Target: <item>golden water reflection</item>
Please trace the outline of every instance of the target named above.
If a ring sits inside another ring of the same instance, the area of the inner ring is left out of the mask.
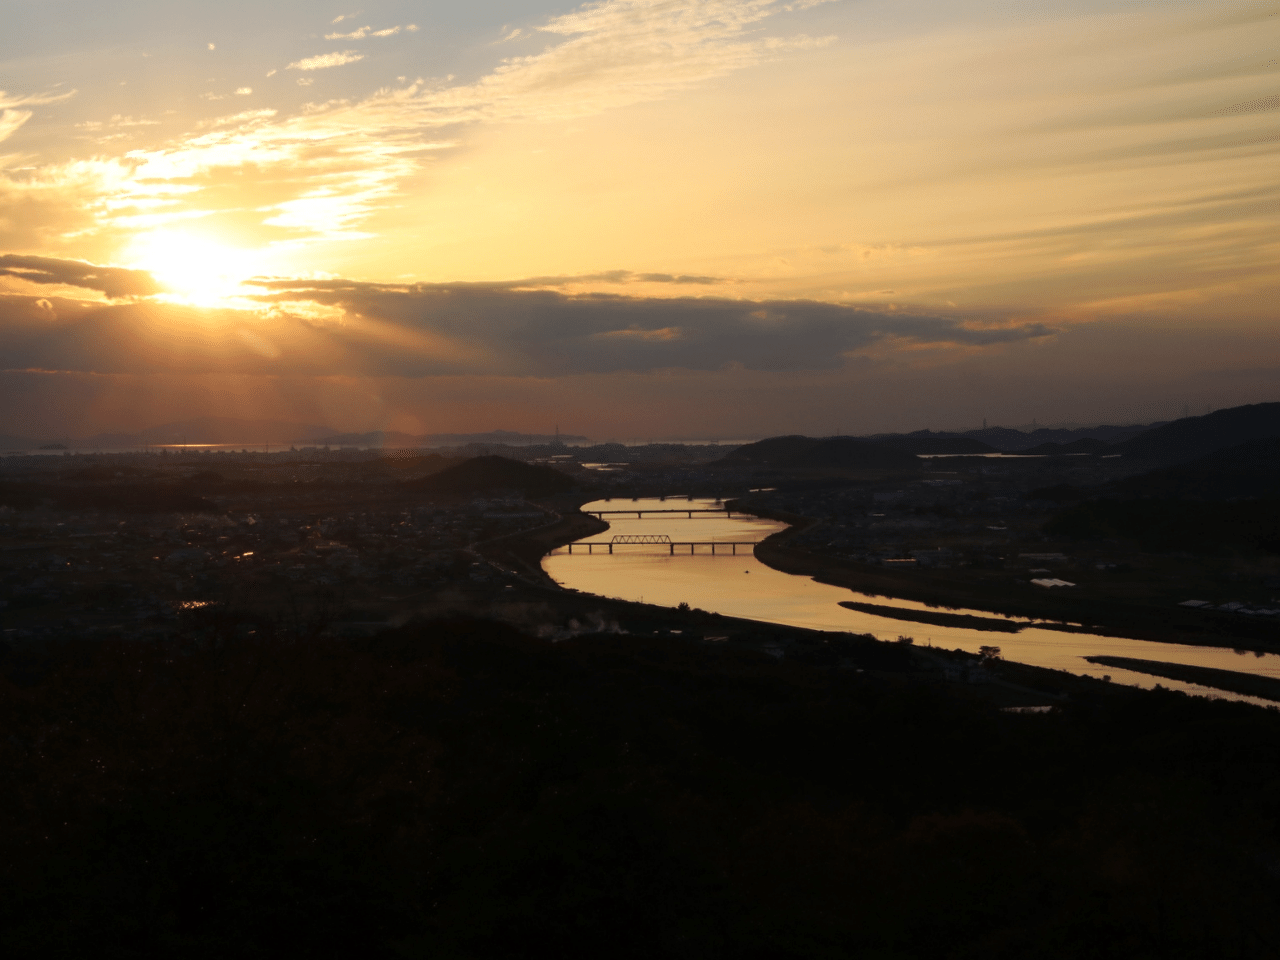
[[[820,630],[872,634],[887,641],[908,634],[918,643],[977,653],[980,646],[998,644],[1005,659],[1100,678],[1149,689],[1157,685],[1194,694],[1271,705],[1271,701],[1091,663],[1082,658],[1097,655],[1119,656],[1222,669],[1280,678],[1280,655],[1239,655],[1228,649],[1143,641],[1092,634],[1068,633],[1028,625],[1015,635],[913,623],[842,608],[838,601],[853,600],[912,610],[930,610],[924,603],[862,594],[771,569],[754,558],[749,547],[739,547],[736,557],[721,549],[713,556],[707,546],[678,548],[673,556],[665,545],[619,545],[612,552],[558,549],[542,559],[545,571],[560,584],[593,594],[674,607],[682,602],[723,615]],[[577,542],[608,543],[614,535],[664,534],[674,541],[759,541],[787,525],[755,517],[706,514],[690,517],[667,515],[605,517],[610,529]],[[718,506],[714,500],[599,500],[582,506],[583,513],[595,510],[696,508]],[[989,611],[961,610],[957,612],[991,617]]]

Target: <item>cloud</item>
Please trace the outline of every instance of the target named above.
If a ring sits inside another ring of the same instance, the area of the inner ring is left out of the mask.
[[[0,141],[5,140],[15,132],[33,116],[33,111],[6,109],[0,112]]]
[[[1215,117],[1224,116],[1236,116],[1268,112],[1280,111],[1280,96],[1273,95],[1243,102],[1219,109],[1208,114]]]
[[[54,104],[64,102],[76,95],[75,90],[55,94],[49,93],[13,96],[0,89],[0,142],[4,141],[20,128],[34,115],[33,111],[18,109],[22,107]]]
[[[561,119],[592,115],[608,109],[656,99],[793,51],[829,43],[832,38],[760,36],[755,30],[758,23],[789,8],[775,0],[687,0],[681,4],[663,0],[604,0],[547,21],[536,30],[565,39],[539,54],[506,59],[498,68],[475,83],[423,92],[413,104],[425,124],[445,124],[478,120]]]
[[[263,281],[262,301],[289,311],[291,304],[313,304],[342,311],[344,335],[368,337],[366,358],[378,353],[381,372],[407,376],[454,372],[542,376],[573,373],[643,372],[661,369],[718,370],[730,366],[766,371],[831,369],[842,366],[850,354],[883,341],[979,347],[1051,335],[1052,331],[1038,323],[996,327],[938,315],[872,311],[807,300],[761,301],[714,298],[652,298],[594,294],[570,295],[549,290],[517,289],[522,280],[507,284],[378,285],[343,281]],[[406,332],[452,348],[447,359],[406,349],[399,343]]]
[[[146,271],[93,265],[82,261],[8,254],[0,256],[0,276],[8,276],[39,284],[53,284],[74,286],[98,291],[113,299],[147,296],[160,292],[160,287]]]
[[[638,329],[633,327],[625,330],[617,330],[601,332],[589,335],[592,340],[631,340],[644,342],[681,340],[685,335],[680,327],[666,327],[658,329]]]
[[[201,129],[232,126],[240,126],[269,119],[277,115],[277,111],[269,108],[245,111],[232,115],[200,121],[197,125],[197,129]]]
[[[0,109],[8,109],[26,106],[47,105],[65,102],[75,96],[78,91],[74,90],[57,93],[51,93],[11,96],[6,91],[0,90]]]
[[[734,300],[719,298],[653,298],[517,289],[499,284],[383,285],[340,280],[280,280],[259,280],[261,310],[205,310],[156,301],[110,304],[55,300],[52,310],[36,306],[36,297],[7,297],[0,305],[0,348],[10,369],[69,370],[108,374],[228,374],[243,375],[421,377],[463,375],[534,377],[683,370],[704,372],[737,369],[771,372],[838,370],[859,352],[875,346],[894,352],[929,344],[940,349],[984,347],[1048,336],[1054,332],[1039,324],[983,325],[962,318],[866,310],[806,300]],[[78,262],[8,257],[0,260],[3,272],[44,283],[76,283],[120,295],[153,289],[149,276],[135,271],[109,271]]]
[[[287,69],[294,69],[308,71],[338,67],[364,59],[364,54],[352,50],[318,55],[304,59],[288,64]]]
[[[622,269],[589,274],[545,276],[528,278],[512,281],[499,281],[488,285],[496,289],[519,289],[563,287],[584,284],[614,284],[647,283],[686,285],[718,285],[734,283],[731,279],[712,276],[690,275],[676,275],[664,273],[637,273]]]
[[[77,221],[78,240],[109,251],[142,226],[237,211],[238,228],[254,226],[277,241],[294,245],[359,236],[358,226],[395,195],[401,183],[422,169],[430,154],[457,142],[441,129],[469,124],[585,116],[633,103],[662,98],[702,82],[822,42],[805,37],[777,38],[761,32],[762,21],[787,9],[779,0],[604,0],[531,29],[557,41],[537,55],[509,59],[472,84],[453,84],[451,79],[380,90],[363,100],[308,105],[294,116],[247,119],[243,125],[221,124],[157,147],[133,150],[116,160],[95,159],[78,162],[101,178],[103,189],[85,209],[81,194],[92,177],[53,166],[18,176],[0,173],[0,248],[18,246],[10,237],[65,236],[47,215],[36,221],[7,205],[10,198],[29,195],[34,181],[52,199],[56,182],[67,182],[65,219]],[[345,49],[288,63],[301,87],[313,85],[313,72],[359,61],[365,54]],[[69,98],[65,93],[0,101],[0,108]],[[14,116],[7,123],[15,130],[23,118]]]
[[[342,39],[351,40],[363,39],[368,37],[383,38],[399,34],[403,30],[410,32],[416,32],[419,28],[413,24],[405,26],[398,25],[380,30],[374,31],[368,25],[348,33],[332,33],[324,35],[326,40],[338,40]]]

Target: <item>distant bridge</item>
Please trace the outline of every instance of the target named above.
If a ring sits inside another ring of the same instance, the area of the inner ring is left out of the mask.
[[[620,545],[668,545],[670,555],[674,555],[676,547],[689,547],[689,554],[694,554],[698,546],[710,547],[710,553],[715,556],[718,547],[730,546],[732,555],[736,555],[737,546],[755,547],[760,541],[672,541],[669,536],[662,534],[631,534],[629,535],[616,535],[609,541],[587,541],[567,544],[567,552],[572,555],[575,547],[580,548],[586,545],[589,554],[593,554],[595,546],[602,546],[610,554],[614,554],[614,547]]]
[[[601,519],[606,515],[622,515],[629,516],[633,514],[639,519],[643,519],[645,514],[674,514],[685,513],[690,520],[694,514],[722,514],[727,517],[732,516],[733,511],[727,507],[715,508],[646,508],[624,509],[594,509],[581,511],[586,514],[596,516]]]

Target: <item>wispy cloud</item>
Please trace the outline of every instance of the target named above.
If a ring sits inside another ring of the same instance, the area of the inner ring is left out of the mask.
[[[307,58],[288,64],[287,69],[293,69],[307,71],[332,68],[352,63],[364,59],[364,54],[351,50],[318,55]]]
[[[401,31],[410,32],[416,32],[419,28],[415,23],[406,25],[399,25],[375,31],[369,26],[364,26],[354,31],[347,33],[336,32],[324,35],[326,40],[358,40],[370,37],[377,38],[383,38],[398,35]]]
[[[478,123],[580,117],[637,102],[661,98],[703,82],[824,41],[805,37],[776,38],[761,32],[764,20],[788,8],[778,0],[606,0],[545,22],[537,31],[558,41],[539,54],[505,60],[493,72],[472,83],[431,82],[381,90],[361,101],[340,100],[308,107],[290,118],[248,114],[240,127],[223,119],[217,129],[152,149],[136,150],[118,160],[83,161],[100,172],[108,192],[76,218],[96,220],[102,231],[130,231],[168,216],[179,220],[229,208],[258,212],[261,225],[288,242],[355,236],[358,224],[394,194],[399,183],[421,168],[421,158],[457,141],[440,129]],[[287,64],[301,86],[310,86],[313,72],[358,62],[365,55],[354,49],[310,56]],[[251,164],[259,189],[236,174]],[[229,204],[225,182],[234,184],[240,200]],[[49,169],[40,176],[46,183],[66,174]],[[14,130],[26,119],[14,115],[7,123]],[[22,192],[29,185],[11,180],[10,190]],[[68,94],[46,95],[41,103],[67,98]],[[22,97],[8,104],[36,102]]]
[[[73,90],[63,92],[21,95],[11,95],[0,89],[0,142],[4,141],[20,128],[34,115],[33,111],[18,108],[33,106],[54,104],[64,102],[74,97],[77,91]]]
[[[0,89],[0,109],[8,109],[27,106],[47,105],[65,102],[76,95],[77,90],[71,90],[58,93],[48,93],[21,95],[11,95]]]
[[[832,38],[762,36],[755,29],[759,23],[788,9],[776,0],[691,0],[681,3],[664,0],[603,0],[542,24],[537,31],[565,39],[539,54],[506,59],[496,70],[472,84],[421,92],[413,105],[424,124],[445,124],[478,120],[559,119],[590,115],[612,108],[657,99],[792,51],[829,43]],[[513,39],[519,34],[514,31],[504,39]]]
[[[9,137],[28,121],[33,115],[33,111],[6,109],[0,112],[0,141],[3,141]]]

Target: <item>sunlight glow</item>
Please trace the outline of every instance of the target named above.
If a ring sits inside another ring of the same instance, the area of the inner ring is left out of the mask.
[[[157,230],[138,236],[129,247],[129,256],[133,267],[146,270],[171,293],[167,298],[199,306],[223,305],[243,294],[242,283],[250,277],[262,273],[260,256],[253,251],[233,248],[193,233],[183,231]]]

